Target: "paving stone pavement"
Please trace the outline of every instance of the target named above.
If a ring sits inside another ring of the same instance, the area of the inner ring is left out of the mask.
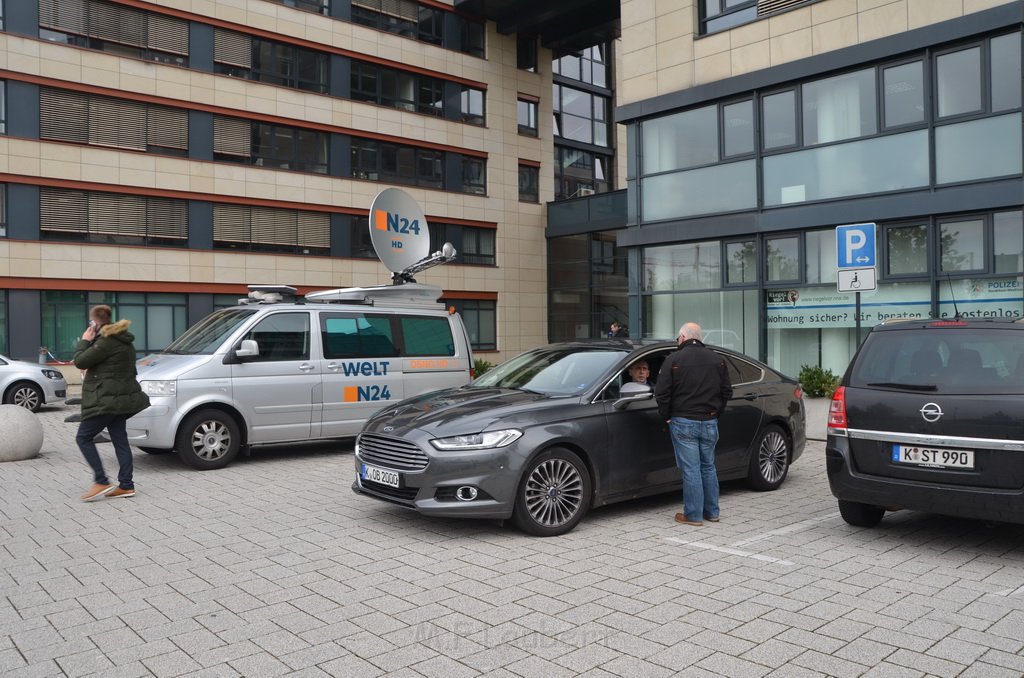
[[[1024,527],[984,524],[912,513],[890,514],[878,529],[857,529],[842,523],[827,487],[821,442],[812,443],[780,491],[761,494],[730,482],[722,487],[723,522],[693,529],[672,523],[678,499],[669,495],[596,510],[569,536],[537,540],[494,522],[427,519],[401,508],[353,495],[351,448],[323,445],[261,451],[220,471],[201,473],[187,469],[173,456],[136,453],[137,497],[85,504],[77,500],[91,480],[63,418],[72,410],[53,407],[38,414],[47,433],[41,458],[0,465],[0,676],[475,676],[860,676],[1022,676],[1024,668]],[[111,447],[100,446],[109,471],[115,470]]]

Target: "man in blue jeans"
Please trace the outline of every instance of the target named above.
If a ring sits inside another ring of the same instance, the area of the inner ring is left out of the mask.
[[[684,512],[675,514],[675,521],[688,525],[702,526],[705,519],[712,522],[719,522],[719,489],[715,460],[715,447],[719,437],[718,419],[732,395],[732,388],[724,359],[702,343],[702,333],[699,324],[688,322],[680,328],[678,338],[679,348],[663,362],[656,384],[655,395],[662,418],[669,423],[677,464],[683,472]]]

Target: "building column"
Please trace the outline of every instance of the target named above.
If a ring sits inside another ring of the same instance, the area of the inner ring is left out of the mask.
[[[24,184],[8,183],[7,188],[7,237],[14,240],[40,241],[40,190],[38,186]]]
[[[12,289],[8,293],[8,326],[10,330],[10,357],[33,362],[38,362],[39,350],[42,344],[41,327],[42,323],[41,300],[41,292],[37,290]],[[23,319],[18,322],[14,319]]]
[[[38,85],[11,80],[7,80],[6,85],[6,134],[10,136],[31,139],[40,139],[40,94]]]
[[[186,321],[188,327],[191,327],[208,315],[214,311],[213,294],[205,293],[194,293],[187,296],[187,316]]]
[[[15,0],[11,2],[7,2],[4,8],[6,12],[4,18],[5,28],[7,32],[39,38],[39,0]]]

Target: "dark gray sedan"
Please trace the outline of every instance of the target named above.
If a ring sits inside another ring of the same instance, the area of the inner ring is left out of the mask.
[[[630,383],[629,367],[646,360],[655,379],[662,362],[676,347],[675,343],[638,343],[622,340],[556,343],[523,354],[504,363],[464,387],[440,391],[402,401],[379,412],[367,422],[355,446],[356,493],[407,506],[429,516],[512,519],[522,530],[541,537],[566,533],[575,527],[590,508],[648,495],[681,490],[682,484],[665,422],[659,417],[651,385]],[[799,384],[756,360],[725,349],[715,348],[725,359],[735,392],[721,418],[716,463],[721,480],[745,478],[755,490],[774,490],[784,482],[790,464],[802,453],[805,443],[804,410]]]

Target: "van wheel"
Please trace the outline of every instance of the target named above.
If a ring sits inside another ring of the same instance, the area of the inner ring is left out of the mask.
[[[4,404],[10,404],[17,405],[32,412],[38,412],[44,401],[44,395],[42,389],[37,385],[27,381],[18,382],[9,388],[4,397]]]
[[[224,467],[233,461],[240,449],[240,432],[235,420],[229,415],[219,410],[209,409],[197,411],[187,418],[179,429],[175,449],[182,460],[187,464],[199,470],[211,470]]]
[[[775,425],[771,425],[764,428],[759,436],[751,457],[747,481],[749,486],[756,491],[772,491],[779,488],[788,474],[790,455],[790,445],[789,440],[782,429]]]
[[[586,466],[576,454],[563,448],[552,448],[540,454],[528,465],[518,488],[513,516],[514,521],[519,528],[528,534],[544,537],[565,534],[572,530],[588,512],[591,496],[591,480]]]
[[[165,454],[172,450],[150,447],[137,446],[137,448],[148,454],[156,455]]]
[[[859,527],[875,527],[880,523],[886,510],[877,506],[854,502],[838,500],[839,511],[842,517],[848,524]]]

